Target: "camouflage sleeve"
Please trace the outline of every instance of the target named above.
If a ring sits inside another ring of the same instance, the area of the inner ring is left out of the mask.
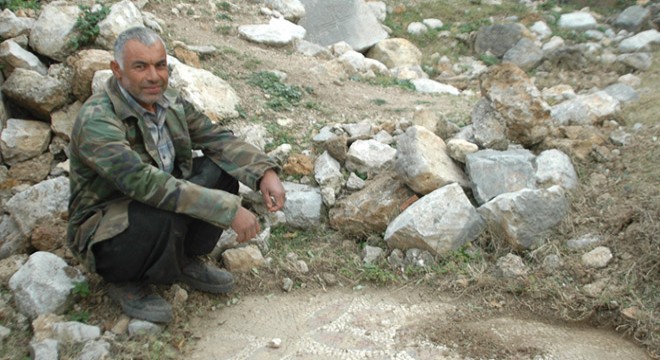
[[[79,115],[82,122],[75,133],[78,152],[82,162],[130,198],[158,208],[188,215],[224,228],[229,227],[240,204],[239,197],[224,191],[205,188],[184,180],[178,179],[142,160],[139,154],[130,147],[125,135],[124,125],[112,112],[110,108],[98,105],[84,107]]]
[[[183,102],[193,147],[199,147],[219,166],[228,173],[252,189],[257,190],[259,181],[267,169],[273,169],[279,172],[279,165],[273,160],[254,146],[235,137],[233,133],[212,122],[208,117],[195,110],[189,102]]]

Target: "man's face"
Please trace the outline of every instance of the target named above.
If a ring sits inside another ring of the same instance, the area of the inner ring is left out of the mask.
[[[141,105],[146,109],[151,111],[155,110],[154,105],[162,96],[168,85],[168,75],[167,56],[163,45],[159,40],[149,46],[143,44],[136,40],[129,40],[125,45],[123,57],[123,61],[124,69],[120,68],[118,63],[112,61],[111,66],[113,73],[123,88],[129,92],[137,101]]]

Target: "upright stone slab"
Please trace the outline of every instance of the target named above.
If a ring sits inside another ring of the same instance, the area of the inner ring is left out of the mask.
[[[306,40],[323,46],[327,46],[342,41],[348,42],[354,50],[362,52],[388,36],[386,31],[382,28],[377,19],[363,0],[302,0],[306,13],[298,24],[304,27],[307,31]]]

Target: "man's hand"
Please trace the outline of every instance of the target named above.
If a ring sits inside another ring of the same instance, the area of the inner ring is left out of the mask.
[[[260,227],[256,217],[252,212],[243,207],[239,207],[239,208],[232,222],[231,227],[238,235],[237,242],[242,243],[252,239],[259,233]]]
[[[274,212],[280,210],[284,207],[285,199],[285,191],[277,174],[274,170],[270,169],[265,172],[260,182],[260,187],[265,205],[270,212]]]

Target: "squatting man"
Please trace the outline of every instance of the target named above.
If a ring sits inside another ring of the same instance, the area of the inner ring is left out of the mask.
[[[68,246],[90,270],[99,274],[108,284],[108,293],[129,316],[154,322],[169,322],[172,318],[172,306],[152,289],[153,284],[183,283],[193,289],[215,294],[230,292],[235,284],[232,274],[202,261],[199,257],[211,252],[224,229],[231,228],[237,233],[239,243],[254,237],[260,231],[257,216],[242,206],[238,195],[239,181],[255,190],[261,191],[266,208],[272,212],[283,209],[286,193],[278,176],[278,164],[253,146],[235,137],[233,133],[214,123],[168,86],[168,65],[165,42],[154,32],[141,26],[126,30],[118,36],[114,48],[114,60],[110,64],[113,75],[107,82],[104,89],[90,97],[80,110],[71,134],[70,151],[70,172],[71,194],[69,205]],[[193,158],[193,150],[202,150],[203,156]]]

